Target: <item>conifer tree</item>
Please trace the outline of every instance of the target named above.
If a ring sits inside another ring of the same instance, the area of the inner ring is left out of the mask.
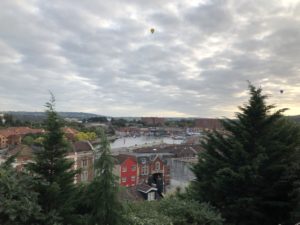
[[[36,225],[41,218],[41,209],[38,203],[38,194],[33,190],[34,182],[31,176],[30,176],[24,172],[18,171],[12,167],[12,163],[15,159],[14,157],[10,157],[7,161],[0,165],[0,225],[11,225],[15,224],[22,225]]]
[[[74,185],[74,178],[76,171],[72,170],[73,162],[67,159],[66,160],[67,146],[63,138],[62,125],[62,121],[58,115],[54,108],[55,104],[55,100],[53,95],[51,95],[51,100],[46,105],[47,111],[46,109],[47,118],[45,122],[46,126],[46,133],[42,145],[42,149],[35,153],[35,162],[28,165],[29,170],[33,173],[37,180],[36,190],[39,194],[39,203],[42,207],[42,211],[45,216],[45,220],[40,223],[47,224],[74,224],[75,216],[73,213],[75,205],[74,204],[74,194],[76,193],[76,189]]]
[[[232,120],[228,119],[223,122],[226,133],[216,132],[208,134],[206,140],[202,144],[205,151],[199,154],[199,160],[193,169],[196,176],[196,181],[191,184],[189,193],[200,201],[209,202],[220,210],[228,224],[243,225],[258,225],[291,224],[291,214],[296,205],[295,196],[295,186],[300,181],[299,177],[300,175],[299,170],[295,169],[294,165],[299,165],[299,156],[298,158],[300,135],[299,129],[295,124],[283,119],[282,113],[286,110],[282,109],[274,112],[274,105],[266,105],[266,96],[262,94],[262,89],[249,85],[250,95],[249,102],[239,109],[242,111],[236,114],[236,119]]]
[[[116,177],[113,173],[114,163],[114,159],[111,153],[110,148],[110,144],[103,131],[101,135],[101,139],[100,148],[96,153],[95,168],[96,173],[93,182],[90,184],[87,196],[88,202],[88,206],[90,210],[89,217],[89,224],[94,225],[115,225],[122,224],[122,208],[121,204],[118,199],[118,186]]]

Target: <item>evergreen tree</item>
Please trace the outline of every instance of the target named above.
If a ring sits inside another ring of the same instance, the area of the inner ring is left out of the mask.
[[[89,217],[89,224],[94,225],[116,225],[121,224],[122,218],[122,208],[121,204],[118,199],[118,186],[116,177],[113,173],[114,163],[114,159],[111,154],[110,149],[110,144],[106,137],[104,133],[102,133],[100,147],[100,151],[96,152],[95,168],[96,174],[92,183],[90,184],[87,197],[88,201],[88,207],[90,208]]]
[[[14,169],[11,164],[14,158],[10,158],[4,163],[0,167],[0,224],[3,225],[30,225],[39,224],[37,223],[41,218],[41,209],[38,203],[38,194],[32,190],[34,186],[34,180],[27,174],[23,172],[19,172]]]
[[[42,143],[42,150],[35,152],[35,162],[28,165],[29,170],[34,174],[38,181],[36,187],[35,187],[39,194],[39,203],[45,216],[44,224],[75,224],[76,218],[73,213],[75,205],[74,204],[74,196],[76,193],[76,189],[74,185],[74,178],[76,171],[72,170],[73,162],[67,159],[66,160],[67,149],[67,145],[63,137],[62,126],[62,121],[54,109],[55,100],[52,94],[51,100],[46,105],[47,111],[46,109],[47,118],[45,122],[47,133],[46,133]]]
[[[249,85],[250,93],[250,99],[248,103],[238,109],[242,111],[236,114],[237,118],[234,120],[225,120],[223,123],[226,133],[215,132],[208,134],[206,140],[202,144],[205,151],[199,154],[199,160],[193,169],[196,176],[196,181],[192,183],[189,192],[194,197],[201,201],[209,202],[220,210],[228,224],[243,225],[262,225],[291,224],[291,213],[295,207],[295,185],[300,181],[299,177],[300,173],[294,165],[299,165],[299,157],[297,157],[299,149],[300,134],[299,129],[296,125],[284,119],[282,115],[285,109],[278,110],[272,113],[273,105],[266,105],[266,96],[262,94],[262,90]]]

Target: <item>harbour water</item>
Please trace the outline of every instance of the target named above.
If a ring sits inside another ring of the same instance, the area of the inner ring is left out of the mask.
[[[170,137],[162,137],[144,136],[141,136],[137,137],[124,137],[117,139],[113,142],[111,144],[111,148],[114,149],[124,148],[138,146],[146,146],[160,144],[164,143],[167,144],[180,144],[184,142],[184,140],[175,140]]]

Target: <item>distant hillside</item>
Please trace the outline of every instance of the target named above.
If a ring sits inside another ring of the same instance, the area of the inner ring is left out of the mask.
[[[300,123],[300,115],[296,115],[298,116],[289,116],[287,117],[293,120],[298,123]]]
[[[31,121],[36,122],[44,120],[46,115],[45,114],[44,112],[33,112],[15,111],[6,111],[4,112],[0,112],[3,113],[10,114],[11,115],[16,119],[23,121]],[[96,117],[100,115],[90,113],[76,112],[58,112],[59,115],[64,118],[75,118],[81,120],[93,117]]]

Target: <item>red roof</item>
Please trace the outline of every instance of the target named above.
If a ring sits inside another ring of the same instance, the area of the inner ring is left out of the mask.
[[[0,135],[7,137],[14,135],[19,135],[23,136],[28,134],[32,134],[45,133],[45,130],[43,129],[35,129],[27,127],[11,127],[4,129],[0,130]]]
[[[64,133],[69,134],[73,134],[74,135],[80,132],[76,130],[76,129],[68,127],[63,127],[62,129]]]

